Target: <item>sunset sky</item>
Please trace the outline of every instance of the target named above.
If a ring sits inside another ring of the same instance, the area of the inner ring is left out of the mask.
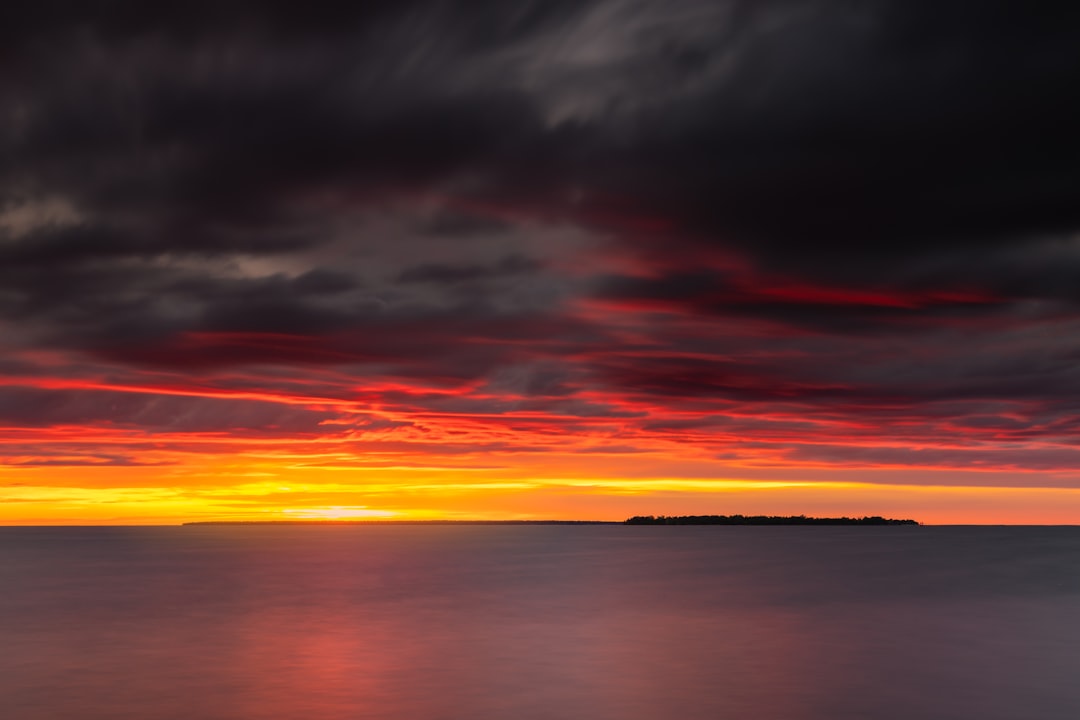
[[[248,2],[19,2],[0,9],[0,524],[176,523],[188,520],[334,518],[622,519],[635,514],[755,513],[911,517],[929,523],[1080,523],[1080,4],[1001,2],[695,0]]]

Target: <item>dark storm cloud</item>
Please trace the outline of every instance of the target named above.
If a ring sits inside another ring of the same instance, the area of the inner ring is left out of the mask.
[[[828,337],[796,337],[780,341],[734,340],[723,347],[692,339],[664,342],[662,333],[657,333],[658,348],[678,347],[679,352],[658,349],[648,353],[611,351],[586,360],[594,376],[621,389],[622,393],[697,403],[727,400],[742,402],[784,402],[827,410],[910,408],[946,400],[990,400],[1021,401],[1026,398],[1042,398],[1044,406],[1074,413],[1080,406],[1080,368],[1075,359],[1077,344],[1075,323],[1065,330],[1068,336],[1048,343],[1042,326],[972,332],[947,329],[913,338],[908,335],[841,338]]]
[[[164,230],[160,233],[143,233],[133,229],[86,223],[64,227],[51,227],[36,230],[0,246],[0,262],[8,271],[45,266],[49,268],[78,267],[95,263],[173,255],[217,255],[228,252],[238,253],[255,252],[263,254],[276,254],[304,249],[316,243],[315,238],[279,233],[269,233],[253,237],[231,238],[211,230],[189,235]]]
[[[200,331],[326,335],[345,331],[370,332],[394,323],[418,326],[447,317],[495,316],[501,288],[477,282],[535,272],[537,262],[515,251],[481,261],[428,261],[390,271],[402,283],[470,284],[440,293],[401,292],[387,285],[364,292],[366,259],[329,271],[304,255],[329,245],[353,208],[378,207],[395,198],[433,192],[464,177],[483,186],[532,161],[536,172],[549,145],[535,101],[508,84],[487,82],[475,58],[526,39],[573,14],[568,6],[550,3],[458,7],[442,3],[402,3],[309,10],[255,2],[226,8],[198,4],[183,11],[149,12],[142,2],[13,10],[6,28],[14,61],[0,77],[0,93],[11,112],[1,119],[0,222],[0,314],[31,325],[34,336],[136,359],[126,348]],[[419,228],[434,238],[491,232],[506,223],[474,212],[444,212]],[[246,257],[276,258],[286,273],[232,268]],[[392,241],[365,236],[348,244],[367,258]]]
[[[77,349],[122,365],[201,372],[236,366],[341,366],[357,376],[487,388],[492,396],[468,406],[631,418],[637,411],[578,394],[613,389],[640,400],[787,403],[845,411],[958,398],[1042,401],[1041,427],[1079,390],[1070,335],[1080,308],[1080,147],[1075,130],[1080,124],[1080,10],[1066,4],[895,1],[847,2],[452,2],[411,0],[373,3],[196,2],[169,8],[146,3],[17,3],[0,13],[0,312],[12,347]],[[470,413],[463,398],[431,397],[428,406]],[[597,300],[609,316],[583,314]]]
[[[519,133],[535,131],[531,102],[513,89],[463,78],[457,87],[443,87],[475,55],[524,38],[542,26],[559,4],[521,5],[509,10],[471,5],[467,14],[453,4],[405,2],[373,10],[313,11],[253,3],[222,12],[199,7],[176,14],[149,12],[143,3],[119,3],[86,12],[77,5],[57,22],[28,22],[20,66],[28,75],[9,78],[9,97],[20,105],[10,122],[9,152],[54,181],[67,180],[99,203],[147,206],[201,222],[211,212],[242,220],[275,218],[275,209],[255,202],[323,182],[378,183],[378,189],[437,179],[459,167],[491,163],[491,155],[521,147]],[[111,160],[75,178],[76,161]],[[48,41],[67,41],[59,52]],[[41,75],[28,88],[31,71]]]
[[[652,213],[661,212],[702,243],[727,243],[763,266],[847,282],[909,285],[936,271],[939,282],[997,283],[1010,276],[1008,267],[997,268],[1003,278],[971,276],[963,265],[974,256],[1076,229],[1080,216],[1074,198],[1080,186],[1080,147],[1070,130],[1080,118],[1080,102],[1070,89],[1080,77],[1075,47],[1080,15],[1072,6],[1018,8],[1014,3],[823,3],[747,45],[726,81],[647,113],[627,146],[626,165],[615,165],[611,179],[631,196],[651,197]],[[1068,263],[1078,269],[1075,245]]]
[[[470,265],[466,266],[428,263],[408,268],[400,274],[398,281],[404,283],[455,284],[522,275],[534,273],[540,268],[537,262],[519,255],[509,255],[493,265],[487,266]]]
[[[980,292],[950,292],[930,289],[871,290],[866,287],[837,287],[802,285],[797,278],[779,280],[764,278],[736,279],[722,272],[676,270],[668,274],[654,277],[608,276],[595,280],[594,297],[623,306],[685,313],[703,317],[744,317],[760,319],[781,325],[823,332],[874,334],[885,333],[919,333],[931,328],[999,314],[1014,300],[1024,299],[1024,295],[1007,298]],[[1044,296],[1055,297],[1065,288],[1050,286]]]
[[[62,194],[80,217],[68,228],[37,228],[5,244],[6,263],[57,263],[199,253],[277,253],[315,246],[326,239],[325,219],[309,205],[322,194],[345,193],[362,205],[396,194],[434,191],[513,204],[542,215],[558,207],[588,223],[628,209],[671,222],[660,247],[641,237],[646,252],[663,254],[670,242],[732,246],[762,265],[855,282],[989,284],[1031,294],[1035,278],[1002,266],[968,273],[970,255],[1075,229],[1080,150],[1072,136],[1080,110],[1071,88],[1080,75],[1071,51],[1078,17],[1068,6],[1024,10],[1004,3],[728,3],[724,14],[695,3],[677,3],[666,26],[641,22],[656,7],[633,3],[474,5],[416,2],[304,9],[274,2],[192,6],[182,11],[152,11],[144,3],[79,4],[15,11],[7,27],[18,62],[5,74],[7,195]],[[545,40],[578,34],[602,10],[610,26],[582,42],[601,58],[582,68],[597,97],[616,92],[601,109],[583,104],[546,49]],[[634,83],[626,75],[643,67],[668,78],[673,89],[663,93],[642,72]],[[677,22],[696,13],[712,23],[704,33]],[[622,48],[651,30],[658,32],[664,43]],[[1068,268],[1080,262],[1070,250]]]
[[[329,318],[310,308],[291,308],[278,304],[236,306],[235,315],[217,311],[206,318],[208,332],[148,333],[135,342],[98,341],[85,346],[100,357],[132,364],[197,372],[238,365],[345,366],[358,377],[391,377],[426,385],[457,385],[482,377],[501,367],[532,356],[531,343],[542,343],[551,337],[567,338],[569,344],[576,335],[593,339],[598,333],[586,324],[544,314],[500,316],[467,307],[400,315],[358,313]],[[227,330],[243,326],[243,331]]]
[[[141,394],[95,390],[49,390],[33,388],[0,388],[0,424],[10,427],[34,427],[98,425],[105,428],[136,429],[147,432],[203,432],[214,433],[233,432],[289,435],[318,433],[322,422],[340,419],[340,414],[253,400]]]
[[[378,23],[396,18],[427,14],[429,19],[445,21],[468,33],[471,42],[479,45],[509,41],[532,32],[573,12],[580,4],[553,0],[542,2],[523,2],[510,9],[498,1],[436,2],[429,0],[372,0],[362,3],[327,0],[299,4],[283,0],[241,0],[228,3],[196,0],[176,6],[153,7],[137,0],[89,3],[76,0],[49,0],[44,2],[14,5],[4,9],[2,37],[7,48],[22,48],[59,33],[79,30],[96,32],[112,43],[152,35],[164,35],[178,41],[195,42],[217,33],[246,34],[267,34],[279,40],[310,36],[334,38],[341,33],[372,32],[383,27]],[[473,8],[466,23],[460,23],[462,10]]]
[[[1075,229],[1078,152],[1071,135],[1080,107],[1071,90],[1079,72],[1073,47],[1079,12],[1066,5],[1035,9],[993,1],[978,3],[729,3],[710,34],[677,25],[679,18],[702,5],[676,2],[661,47],[605,48],[635,40],[652,25],[634,26],[635,17],[657,9],[646,3],[516,4],[393,3],[308,9],[282,4],[197,5],[182,12],[155,11],[140,3],[62,5],[62,11],[19,10],[7,27],[20,62],[6,73],[5,94],[13,105],[4,147],[15,162],[8,174],[64,183],[93,210],[126,211],[189,224],[191,232],[170,241],[176,253],[198,248],[211,220],[229,219],[251,230],[278,227],[289,213],[267,201],[297,202],[294,193],[342,187],[377,195],[393,188],[416,190],[467,172],[486,179],[467,193],[534,193],[525,203],[549,204],[565,186],[582,190],[586,209],[608,197],[632,202],[646,214],[663,213],[689,237],[734,244],[765,262],[787,265],[834,263],[883,271],[874,261],[922,257],[950,246],[984,245]],[[544,37],[573,36],[590,10],[610,15],[607,31],[587,39],[601,58],[586,68],[598,96],[610,80],[622,92],[604,109],[568,105],[562,124],[546,122],[570,83],[540,56]],[[675,90],[661,95],[644,77],[630,85],[624,75],[641,64],[676,76]],[[513,60],[500,75],[500,51]],[[45,41],[71,39],[59,50]],[[225,237],[206,244],[229,249]]]
[[[449,211],[440,213],[423,224],[423,229],[426,234],[449,237],[467,237],[491,233],[504,232],[512,228],[511,224],[497,218],[471,213]]]

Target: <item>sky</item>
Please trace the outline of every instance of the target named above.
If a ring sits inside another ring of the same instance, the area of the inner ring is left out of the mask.
[[[688,0],[260,2],[42,2],[0,8],[0,524],[87,524],[326,518],[622,519],[637,514],[887,515],[938,523],[1080,523],[1080,5],[942,0]]]

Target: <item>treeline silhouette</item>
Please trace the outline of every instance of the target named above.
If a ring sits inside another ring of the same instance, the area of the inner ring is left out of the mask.
[[[917,521],[909,519],[892,519],[876,516],[857,518],[842,517],[838,518],[816,518],[803,515],[793,516],[746,516],[738,514],[734,515],[651,516],[635,516],[626,520],[623,524],[632,525],[920,525]]]

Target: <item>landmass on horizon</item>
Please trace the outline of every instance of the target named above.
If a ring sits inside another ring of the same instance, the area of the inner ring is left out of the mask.
[[[231,520],[209,521],[193,521],[182,523],[183,526],[202,526],[241,525],[245,526],[282,525],[426,525],[582,525],[625,524],[619,521],[542,519],[538,520],[463,520],[441,519],[414,520],[402,519],[309,519],[297,520]]]
[[[615,524],[634,525],[877,525],[921,525],[917,521],[910,519],[893,519],[877,516],[826,518],[809,517],[804,515],[792,516],[746,516],[737,514],[731,515],[660,516],[634,516],[624,521],[572,520],[547,519],[543,520],[451,520],[447,519],[417,520],[354,520],[313,519],[307,520],[269,520],[195,521],[183,523],[184,526],[257,525],[477,525],[611,525]]]
[[[920,525],[921,523],[911,519],[892,519],[879,516],[866,516],[859,518],[842,517],[836,518],[819,518],[802,515],[794,516],[746,516],[737,514],[728,516],[724,515],[672,516],[634,516],[624,522],[629,525],[875,525]]]

